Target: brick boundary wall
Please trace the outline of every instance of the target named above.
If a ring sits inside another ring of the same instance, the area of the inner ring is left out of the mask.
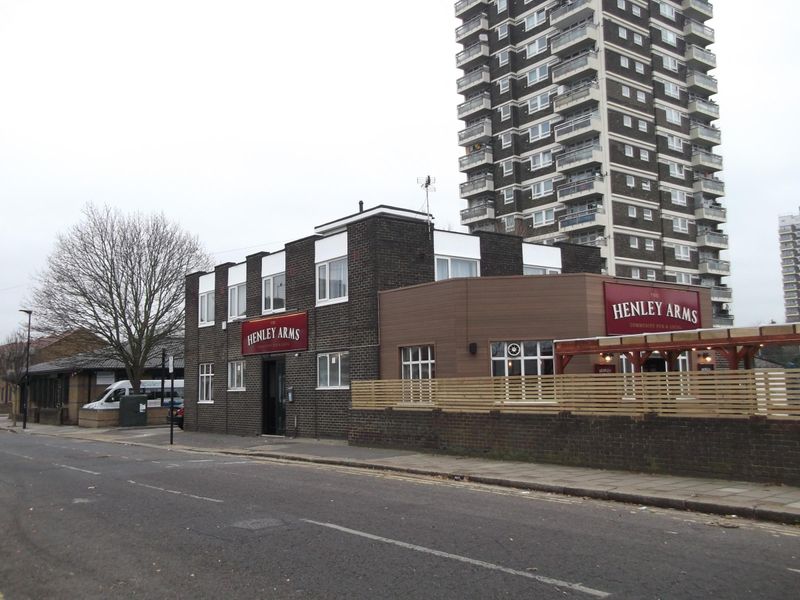
[[[738,420],[660,417],[648,415],[643,418],[615,416],[579,416],[568,413],[553,415],[512,415],[495,412],[486,414],[385,410],[351,410],[349,438],[350,445],[426,450],[492,458],[675,475],[698,476],[800,485],[800,421],[781,421],[756,418]]]

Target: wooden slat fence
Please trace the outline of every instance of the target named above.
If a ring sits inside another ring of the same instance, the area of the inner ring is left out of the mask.
[[[366,409],[439,410],[454,412],[482,412],[533,413],[550,414],[568,411],[578,414],[635,416],[650,413],[667,416],[710,418],[744,418],[756,416],[778,419],[800,419],[800,369],[758,369],[731,371],[609,374],[586,374],[417,380],[380,380],[352,382],[352,409]]]

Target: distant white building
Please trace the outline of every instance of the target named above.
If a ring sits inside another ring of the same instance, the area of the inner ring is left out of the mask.
[[[800,290],[800,215],[788,215],[779,217],[779,229],[781,256],[781,262],[786,322],[800,322],[800,306],[798,302],[798,290]]]

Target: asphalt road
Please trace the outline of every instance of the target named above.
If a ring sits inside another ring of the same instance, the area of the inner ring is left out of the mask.
[[[451,482],[339,468],[159,450],[134,446],[0,432],[0,600],[27,598],[507,598],[800,598],[800,528]]]

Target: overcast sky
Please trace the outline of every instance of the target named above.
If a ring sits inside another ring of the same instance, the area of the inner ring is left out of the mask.
[[[284,242],[311,234],[314,226],[356,211],[359,201],[421,209],[425,200],[416,178],[429,174],[438,180],[430,203],[438,227],[460,230],[458,186],[458,132],[454,29],[457,25],[451,0],[265,2],[261,0],[0,0],[0,336],[17,326],[36,271],[42,270],[56,234],[79,220],[81,208],[87,201],[146,211],[161,210],[200,238],[217,262],[238,261],[253,251],[279,249]],[[796,48],[800,25],[794,1],[772,0],[758,13],[749,2],[730,0],[715,4],[716,45],[723,136],[730,250],[736,324],[743,326],[784,319],[777,234],[778,216],[798,211],[798,74]]]

